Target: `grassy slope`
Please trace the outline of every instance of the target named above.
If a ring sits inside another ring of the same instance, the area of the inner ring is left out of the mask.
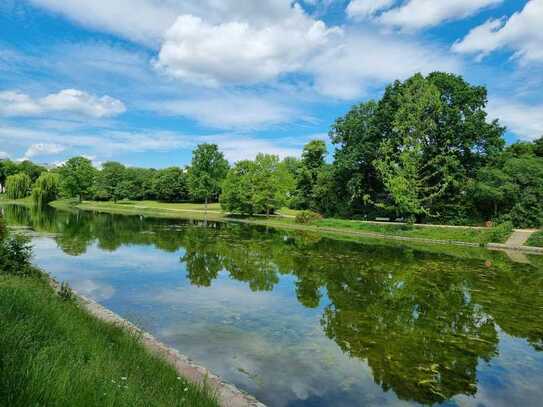
[[[13,407],[42,405],[55,406],[217,406],[215,402],[200,389],[178,378],[174,369],[145,350],[136,338],[121,329],[97,320],[76,306],[73,302],[61,300],[43,279],[6,276],[0,276],[0,405]]]
[[[528,246],[539,247],[543,247],[543,230],[540,231],[535,233],[531,235],[527,243]]]
[[[462,227],[448,228],[427,226],[423,227],[414,226],[408,227],[393,224],[387,225],[358,221],[335,219],[325,219],[318,221],[311,225],[299,225],[295,223],[293,218],[298,211],[283,209],[279,212],[286,217],[275,216],[268,219],[264,217],[237,218],[246,222],[281,227],[286,227],[312,231],[318,231],[324,228],[329,232],[345,232],[376,233],[387,235],[450,241],[457,241],[473,243],[486,243],[494,240],[494,243],[502,243],[508,237],[492,238],[492,231],[488,229],[460,228]],[[138,213],[156,216],[167,217],[204,219],[204,205],[189,203],[162,203],[154,201],[144,201],[138,202],[130,201],[114,203],[110,202],[102,202],[86,201],[77,206],[82,209],[118,213]],[[219,204],[210,204],[207,218],[211,220],[232,220],[221,209]],[[68,205],[63,201],[57,201],[52,205],[60,208]]]

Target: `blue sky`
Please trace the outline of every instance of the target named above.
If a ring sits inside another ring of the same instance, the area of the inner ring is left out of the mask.
[[[193,146],[203,142],[216,142],[230,161],[253,157],[260,151],[286,156],[299,154],[304,143],[313,138],[327,139],[327,133],[335,118],[347,112],[352,105],[381,95],[387,83],[421,72],[440,70],[458,73],[474,84],[486,84],[489,94],[488,117],[497,118],[508,127],[507,141],[533,139],[543,134],[543,0],[243,0],[0,0],[0,158],[29,159],[43,163],[58,163],[76,154],[90,157],[96,164],[115,159],[129,165],[162,167],[189,164]]]

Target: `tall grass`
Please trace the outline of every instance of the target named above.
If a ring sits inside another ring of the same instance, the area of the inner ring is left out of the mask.
[[[0,275],[0,405],[13,407],[40,406],[214,406],[218,405],[206,392],[178,377],[174,369],[145,350],[137,338],[116,327],[97,320],[82,310],[73,301],[60,299],[42,278]]]

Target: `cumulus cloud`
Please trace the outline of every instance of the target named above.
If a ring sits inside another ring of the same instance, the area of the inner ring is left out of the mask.
[[[65,147],[59,144],[49,143],[38,143],[36,144],[32,144],[27,150],[24,155],[24,159],[31,159],[37,156],[50,155],[57,154],[65,150]]]
[[[490,98],[487,108],[490,119],[498,119],[507,126],[508,130],[512,132],[524,140],[533,140],[539,137],[543,136],[543,104],[531,104],[497,98]]]
[[[315,83],[317,90],[323,94],[343,99],[350,99],[358,97],[366,92],[369,87],[376,87],[397,79],[401,79],[417,72],[427,73],[438,70],[453,72],[461,72],[461,65],[458,60],[439,49],[416,41],[405,41],[394,36],[363,32],[349,34],[343,43],[324,52],[312,61],[310,69],[315,77]]]
[[[353,0],[347,8],[347,12],[350,17],[357,19],[375,17],[377,22],[385,25],[399,27],[404,29],[413,30],[434,26],[444,21],[461,19],[475,14],[481,10],[488,7],[497,5],[503,2],[503,0],[463,0],[447,1],[425,0],[408,0],[395,7],[391,8],[398,1],[394,0]],[[375,15],[382,11],[379,17]]]
[[[543,19],[543,0],[530,0],[521,11],[515,13],[508,19],[491,19],[471,30],[464,38],[453,45],[452,50],[459,53],[475,54],[482,58],[492,52],[502,48],[512,50],[515,58],[519,59],[522,63],[543,62],[543,31],[541,27]]]
[[[0,159],[9,159],[10,155],[9,157],[9,154],[3,151],[0,151]]]
[[[55,94],[51,94],[41,98],[35,99],[28,95],[17,91],[6,91],[0,92],[0,115],[7,116],[32,116],[41,115],[53,112],[68,112],[96,118],[111,117],[122,113],[126,111],[124,104],[119,100],[106,95],[101,97],[98,97],[76,89],[65,89]]]
[[[240,1],[236,0],[185,0],[181,1],[173,0],[95,0],[91,1],[71,0],[30,0],[33,4],[62,15],[84,26],[118,35],[130,40],[155,48],[159,46],[166,30],[173,25],[178,16],[187,14],[203,18],[216,24],[228,21],[251,21],[257,24],[269,21],[278,21],[290,15],[293,0]]]
[[[255,25],[251,22],[236,21],[214,24],[192,15],[181,15],[167,32],[155,66],[175,77],[211,86],[223,84],[251,84],[273,79],[284,73],[292,72],[301,69],[310,57],[327,44],[330,36],[339,32],[338,28],[330,29],[321,21],[314,20],[306,15],[300,6],[294,6],[289,17],[263,26]]]

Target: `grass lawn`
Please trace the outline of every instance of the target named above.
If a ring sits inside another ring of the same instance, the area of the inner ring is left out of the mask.
[[[539,247],[543,247],[543,230],[541,230],[531,235],[527,243],[528,246]]]
[[[216,402],[202,390],[178,377],[174,368],[147,352],[135,337],[118,328],[95,319],[77,306],[75,302],[63,300],[52,290],[43,278],[7,276],[0,273],[0,405],[13,407],[42,406],[217,406]]]
[[[501,243],[505,241],[508,236],[496,236],[496,233],[491,229],[459,228],[457,227],[451,228],[424,226],[416,226],[388,224],[378,224],[358,221],[335,219],[323,219],[315,222],[314,224],[320,227],[333,228],[350,229],[363,232],[380,233],[380,234],[441,240],[449,240],[474,243],[486,243],[488,242]]]
[[[512,231],[508,230],[484,229],[486,228],[454,227],[450,228],[426,226],[412,226],[393,224],[378,224],[369,222],[330,218],[316,221],[308,225],[299,225],[294,222],[294,217],[299,211],[284,208],[279,211],[280,216],[267,218],[263,216],[254,217],[230,216],[222,211],[219,203],[208,204],[207,219],[212,220],[240,220],[250,223],[256,223],[279,227],[286,227],[304,230],[318,230],[326,227],[327,231],[373,233],[394,236],[474,243],[504,243]],[[151,216],[204,219],[204,204],[184,203],[165,203],[154,201],[120,201],[116,203],[108,202],[85,201],[77,206],[82,209],[118,213],[137,213]],[[57,201],[52,205],[60,208],[68,206],[66,201]],[[73,206],[73,202],[69,203]]]

